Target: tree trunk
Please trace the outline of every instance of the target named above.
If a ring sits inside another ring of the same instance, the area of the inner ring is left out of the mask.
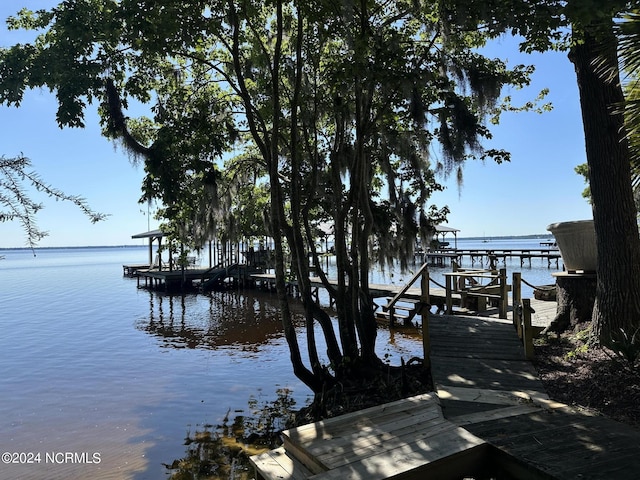
[[[573,328],[580,323],[588,321],[592,318],[596,292],[596,275],[592,274],[574,274],[564,273],[556,276],[557,301],[557,311],[556,316],[549,326],[544,331],[560,333],[568,329]]]
[[[592,199],[598,259],[596,298],[592,317],[595,335],[601,344],[610,345],[612,340],[620,339],[621,329],[633,335],[640,326],[640,245],[631,181],[628,144],[625,138],[623,116],[620,111],[624,99],[617,68],[616,38],[610,24],[607,28],[586,27],[581,36],[581,43],[571,49],[570,58],[574,64],[579,88]],[[604,64],[604,68],[596,66]]]

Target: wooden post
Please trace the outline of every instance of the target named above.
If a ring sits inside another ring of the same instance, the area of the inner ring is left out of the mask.
[[[430,346],[429,323],[429,318],[431,306],[430,304],[429,283],[429,273],[426,267],[422,274],[421,281],[421,297],[422,307],[420,312],[422,320],[423,352],[424,356],[423,367],[426,369],[430,369]]]
[[[519,337],[521,338],[520,329],[520,322],[518,308],[521,302],[521,279],[521,272],[513,272],[512,277],[512,321],[514,326],[518,332]]]
[[[446,313],[450,315],[452,312],[453,303],[452,296],[452,287],[454,279],[454,275],[447,275],[446,278],[445,288],[446,298]]]
[[[528,360],[532,360],[534,356],[533,341],[533,333],[531,323],[531,314],[534,310],[531,308],[530,299],[523,299],[522,302],[523,303],[522,314],[523,315],[522,338],[524,347],[525,357]]]
[[[153,237],[149,237],[149,251],[148,249],[149,257],[149,262],[148,267],[149,269],[153,267]]]
[[[162,271],[162,237],[159,237],[158,240],[158,271]]]
[[[499,272],[500,295],[499,306],[499,319],[507,319],[508,301],[508,288],[507,279],[506,268],[501,268]]]
[[[423,304],[430,306],[430,302],[429,279],[429,273],[428,269],[425,269],[422,274],[421,279],[421,297],[420,299]]]

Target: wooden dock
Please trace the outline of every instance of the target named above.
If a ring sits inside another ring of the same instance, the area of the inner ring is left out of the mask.
[[[462,266],[464,258],[471,262],[471,266],[480,265],[489,265],[501,260],[505,264],[507,259],[518,259],[522,268],[527,262],[530,267],[533,259],[537,259],[546,260],[549,268],[553,265],[558,269],[561,256],[558,250],[551,248],[529,249],[495,249],[487,248],[485,249],[445,249],[437,251],[416,254],[416,257],[422,259],[423,262],[438,266],[444,266],[447,261],[455,261]]]
[[[198,268],[192,268],[165,270],[142,268],[138,266],[123,266],[125,275],[137,277],[138,287],[149,288],[166,292],[195,290],[204,291],[223,287],[227,281],[235,284],[252,282],[251,275],[258,274],[261,270],[242,264],[235,264],[226,267]]]
[[[547,326],[555,318],[556,302],[531,299],[531,304],[535,311],[532,317],[532,323],[536,326]],[[369,287],[371,295],[375,298],[381,298],[394,297],[405,288],[401,285],[375,284],[370,282]],[[430,304],[434,313],[444,311],[446,305],[447,293],[445,288],[429,288]],[[256,285],[271,289],[275,288],[275,274],[256,273],[249,276],[258,284]],[[414,300],[421,299],[423,294],[421,287],[410,287],[403,293],[403,297]],[[473,311],[474,315],[498,317],[499,313],[499,308],[488,305],[481,311]],[[452,303],[456,311],[470,313],[467,309],[461,309],[462,296],[457,292],[451,292]],[[318,289],[324,287],[319,277],[311,277],[311,287]],[[297,285],[295,281],[289,281],[289,288],[295,289]],[[513,308],[512,305],[506,307],[508,312],[512,312]],[[330,284],[337,285],[336,280],[330,280]]]
[[[259,479],[424,479],[494,478],[539,479],[636,479],[640,468],[640,431],[603,417],[589,415],[549,399],[531,363],[525,359],[522,346],[511,321],[487,317],[432,315],[429,319],[432,372],[437,392],[406,399],[296,428],[283,432],[283,447],[251,459]]]

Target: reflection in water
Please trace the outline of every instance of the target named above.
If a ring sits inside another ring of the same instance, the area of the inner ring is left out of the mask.
[[[283,384],[292,385],[281,381],[289,377],[288,348],[283,334],[276,295],[263,291],[246,289],[241,291],[213,292],[209,295],[172,295],[148,291],[148,313],[136,322],[136,328],[154,337],[165,348],[196,354],[201,350],[209,350],[212,355],[219,355],[221,362],[217,363],[204,356],[204,365],[216,364],[215,375],[221,377],[214,384],[210,394],[216,398],[229,392],[238,376],[238,362],[255,362],[251,368],[257,377],[250,377],[249,384],[258,378],[271,378],[276,389]],[[285,428],[285,421],[296,407],[294,397],[301,403],[303,390],[295,392],[287,388],[279,388],[276,401],[267,391],[265,397],[250,398],[248,412],[242,409],[242,399],[225,404],[229,409],[220,424],[211,421],[191,422],[184,443],[186,450],[184,456],[177,459],[162,457],[161,462],[172,480],[200,479],[252,478],[253,471],[249,465],[247,457],[277,446],[279,432]],[[399,364],[421,354],[420,330],[410,329],[406,333],[379,329],[378,334],[378,346],[383,359],[388,365]],[[301,304],[292,298],[290,304],[296,323],[304,326],[304,317]],[[298,335],[302,356],[306,357],[304,328],[298,328]],[[277,357],[280,363],[269,366],[271,357]],[[316,331],[318,339],[322,339],[321,331]],[[321,358],[325,347],[320,343]],[[307,394],[305,401],[309,404],[311,397]],[[334,329],[338,325],[334,317]],[[226,410],[222,410],[221,420]],[[261,391],[259,386],[254,391]]]
[[[160,338],[165,346],[175,348],[214,348],[224,346],[236,346],[246,350],[257,351],[258,347],[277,337],[281,337],[282,325],[279,318],[276,297],[264,292],[249,290],[244,290],[241,295],[236,292],[214,292],[210,295],[167,295],[151,292],[149,298],[149,317],[136,323],[138,328]]]
[[[249,463],[249,457],[277,447],[279,443],[278,432],[285,428],[296,402],[291,395],[291,390],[284,388],[277,390],[277,399],[272,402],[266,402],[258,398],[252,397],[248,404],[250,411],[248,415],[237,414],[230,422],[230,410],[225,417],[221,425],[215,426],[208,424],[193,432],[188,432],[184,442],[187,452],[183,458],[174,460],[171,464],[164,464],[170,475],[170,480],[188,480],[248,479],[253,477],[253,471]]]

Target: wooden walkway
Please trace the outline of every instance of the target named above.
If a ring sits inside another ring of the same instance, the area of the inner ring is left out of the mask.
[[[252,458],[258,478],[319,479],[451,479],[468,478],[545,479],[636,479],[640,470],[640,431],[603,417],[588,415],[549,399],[531,363],[525,360],[523,349],[511,321],[488,317],[430,315],[431,365],[437,394],[422,395],[285,431],[282,448]]]
[[[640,431],[604,417],[589,415],[549,399],[532,365],[523,359],[521,346],[510,322],[491,318],[457,317],[431,317],[430,322],[432,372],[445,418],[455,423],[521,461],[557,479],[637,479],[640,471]]]

